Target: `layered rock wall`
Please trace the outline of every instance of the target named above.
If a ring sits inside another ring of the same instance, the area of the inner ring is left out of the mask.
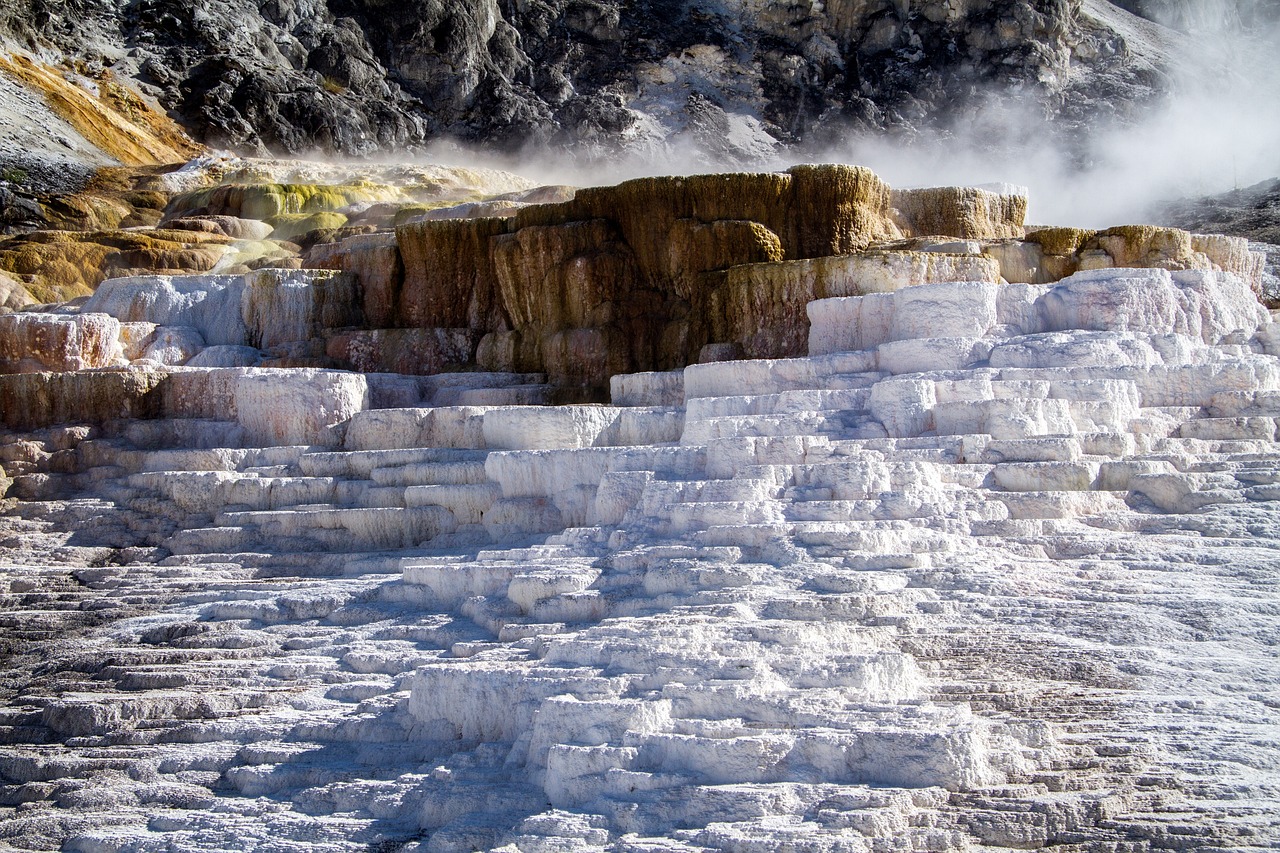
[[[754,298],[736,281],[724,287],[723,277],[707,275],[745,264],[816,258],[858,252],[874,243],[902,236],[891,215],[889,188],[865,168],[805,165],[786,172],[641,179],[610,187],[580,190],[571,201],[523,208],[513,218],[427,221],[404,224],[396,230],[405,279],[397,289],[382,271],[395,267],[380,256],[385,244],[356,243],[344,253],[343,268],[377,267],[365,289],[365,304],[384,305],[387,294],[399,291],[396,325],[479,330],[488,336],[478,344],[478,359],[493,370],[544,370],[559,384],[603,388],[613,373],[678,367],[696,360],[703,345],[719,341],[746,346],[756,323],[794,327],[798,295]],[[752,317],[751,322],[716,323],[732,303],[753,302],[758,305],[737,312]],[[795,345],[772,347],[756,343],[747,349],[773,355],[795,354]],[[760,306],[777,306],[771,314]]]

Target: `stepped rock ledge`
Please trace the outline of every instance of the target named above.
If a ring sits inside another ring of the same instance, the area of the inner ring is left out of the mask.
[[[44,277],[16,270],[14,281],[59,299],[0,315],[0,845],[80,851],[726,851],[1273,850],[1280,845],[1280,655],[1276,641],[1280,530],[1280,326],[1261,301],[1265,260],[1245,240],[1135,224],[1097,231],[1027,226],[1025,193],[1013,187],[893,189],[864,167],[799,165],[786,171],[640,179],[598,188],[539,187],[513,174],[420,167],[363,178],[321,167],[204,163],[144,176],[150,222],[0,245],[0,267],[46,251],[69,264]]]

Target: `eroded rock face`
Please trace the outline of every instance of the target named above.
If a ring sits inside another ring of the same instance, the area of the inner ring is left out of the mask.
[[[296,445],[341,446],[347,422],[355,413],[368,408],[369,392],[365,377],[343,372],[296,369],[287,371],[255,371],[236,378],[234,394],[237,420],[245,430],[246,441],[257,446]]]
[[[1046,284],[1060,280],[1079,270],[1119,268],[1155,268],[1173,270],[1213,270],[1230,273],[1246,281],[1258,296],[1263,296],[1267,259],[1264,252],[1254,248],[1246,238],[1211,234],[1196,234],[1175,228],[1137,225],[1116,227],[1098,231],[1069,228],[1038,228],[1029,232],[1023,241],[985,241],[982,250],[998,260],[1002,277],[1011,282]]]
[[[61,314],[34,312],[20,312],[0,315],[0,373],[76,371],[123,364],[123,353],[120,343],[120,322],[105,313]]]
[[[555,0],[530,6],[415,0],[392,15],[381,0],[316,5],[284,0],[266,5],[224,0],[199,11],[170,0],[142,6],[94,7],[55,21],[42,16],[30,0],[13,0],[0,21],[15,41],[50,44],[69,54],[113,58],[118,73],[134,76],[172,112],[185,118],[202,139],[214,145],[296,153],[315,149],[350,154],[399,149],[442,135],[516,148],[531,141],[565,143],[589,150],[660,146],[669,138],[699,147],[717,162],[747,163],[791,142],[826,143],[850,130],[902,127],[972,108],[980,90],[1014,90],[1070,121],[1132,111],[1161,86],[1159,63],[1168,47],[1107,4],[1084,4],[1077,0],[1013,4],[958,4],[950,0],[841,2],[818,6],[748,2],[679,4],[656,0],[635,4]]]
[[[915,235],[943,235],[964,240],[1022,237],[1027,204],[1025,191],[1014,189],[996,191],[971,187],[941,187],[937,188],[897,190],[893,192],[892,203],[906,231]]]
[[[796,358],[745,359],[613,377],[614,405],[527,405],[538,377],[468,372],[430,377],[358,375],[324,371],[175,368],[153,386],[135,381],[138,420],[0,435],[0,486],[12,482],[0,521],[0,581],[12,654],[0,659],[10,716],[1,771],[19,807],[0,804],[0,841],[19,848],[227,850],[302,842],[332,850],[406,844],[446,849],[939,850],[1144,846],[1275,846],[1276,743],[1270,741],[1280,660],[1273,642],[1280,510],[1280,331],[1241,277],[1216,269],[1114,268],[1079,271],[1051,284],[1002,282],[990,256],[883,250],[873,254],[776,261],[694,273],[772,277],[788,302],[820,287],[849,294],[810,302],[812,352]],[[95,386],[101,416],[124,372],[0,376],[0,413],[27,411],[45,389],[74,397]],[[517,250],[553,271],[595,238],[623,246],[622,228],[597,217],[562,228],[541,224]],[[730,223],[722,232],[759,250],[782,247],[755,228]],[[531,302],[524,310],[568,318],[584,306]],[[1084,245],[1067,233],[1044,248]]]
[[[510,219],[416,222],[396,229],[406,276],[400,295],[399,324],[449,328],[468,327],[489,333],[477,353],[487,368],[499,370],[546,370],[557,384],[604,387],[610,375],[642,369],[675,367],[691,362],[717,331],[736,341],[762,315],[759,311],[744,320],[713,329],[711,318],[724,315],[724,305],[712,304],[719,279],[710,274],[740,265],[850,253],[901,234],[889,215],[889,189],[868,170],[838,166],[794,168],[785,173],[639,179],[614,187],[580,190],[571,201],[526,208]],[[793,353],[794,346],[761,342],[758,347],[776,355]],[[796,294],[779,294],[764,301],[804,305]],[[796,317],[771,316],[783,329],[793,330]],[[725,292],[742,293],[741,285],[730,285]]]
[[[17,429],[34,429],[56,424],[101,423],[120,418],[154,418],[163,412],[160,395],[155,392],[168,373],[153,368],[84,372],[30,373],[0,376],[0,417],[7,426]]]

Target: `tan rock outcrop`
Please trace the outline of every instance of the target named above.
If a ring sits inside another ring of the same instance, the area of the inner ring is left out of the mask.
[[[0,422],[14,429],[29,430],[63,423],[101,423],[120,418],[154,418],[162,413],[162,399],[157,390],[167,375],[167,371],[151,369],[122,369],[114,370],[37,373],[0,375]]]
[[[1097,233],[1081,247],[1081,266],[1085,269],[1113,267],[1134,267],[1176,269],[1193,268],[1191,234],[1180,229],[1143,225],[1131,225],[1111,228]],[[1099,251],[1106,254],[1105,259],[1098,256]]]
[[[692,361],[710,339],[711,291],[723,282],[715,273],[741,265],[847,254],[900,235],[889,215],[889,188],[867,169],[842,166],[800,166],[783,173],[710,175],[637,179],[616,186],[579,190],[570,201],[524,208],[512,218],[415,222],[398,227],[397,236],[405,270],[396,325],[480,329],[490,334],[480,344],[480,360],[491,370],[547,371],[552,383],[606,388],[610,373],[679,367]],[[793,298],[786,290],[761,297],[766,305]],[[747,310],[733,326],[746,326],[756,314]],[[804,322],[802,303],[790,319]]]
[[[972,187],[937,187],[931,188],[893,190],[892,203],[901,230],[912,235],[943,235],[956,238],[980,240],[1023,236],[1027,199],[1024,193],[1012,191],[998,192]]]
[[[1212,234],[1192,234],[1191,238],[1193,251],[1204,255],[1215,269],[1234,274],[1249,283],[1255,294],[1261,296],[1262,292],[1262,277],[1266,263],[1266,255],[1260,252],[1250,251],[1247,238]]]
[[[8,274],[0,273],[0,313],[5,313],[20,309],[35,302],[22,281]]]
[[[26,288],[35,299],[45,302],[63,301],[88,295],[106,278],[131,274],[135,271],[178,273],[211,271],[228,252],[231,239],[219,234],[197,232],[145,229],[136,231],[100,231],[90,232],[38,231],[0,241],[0,269],[27,280]]]

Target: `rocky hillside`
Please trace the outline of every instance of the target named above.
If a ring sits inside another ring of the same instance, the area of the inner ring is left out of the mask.
[[[783,145],[817,149],[859,131],[908,131],[946,122],[994,96],[1027,101],[1067,134],[1084,123],[1131,115],[1167,87],[1166,69],[1183,36],[1101,0],[965,0],[758,3],[747,0],[482,0],[411,0],[393,5],[380,0],[214,0],[210,3],[7,0],[0,11],[0,29],[12,49],[31,51],[56,64],[68,56],[92,74],[107,72],[135,85],[206,144],[263,153],[327,152],[353,156],[396,150],[448,138],[509,150],[533,144],[572,148],[590,154],[652,151],[684,143],[718,165],[758,161]],[[1154,16],[1145,5],[1129,2],[1131,9]]]

